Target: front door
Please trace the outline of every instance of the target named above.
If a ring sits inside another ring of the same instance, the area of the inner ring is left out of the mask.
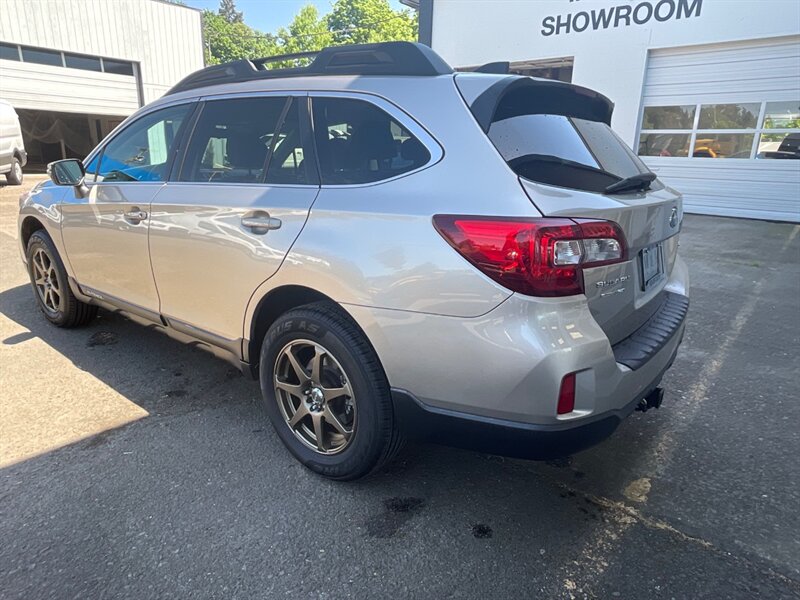
[[[309,131],[304,122],[306,96],[291,97],[284,94],[207,100],[201,108],[179,172],[153,200],[151,211],[150,248],[153,270],[161,302],[161,313],[173,327],[234,351],[240,349],[245,311],[253,292],[277,270],[300,232],[318,192],[316,173],[304,143]]]
[[[150,264],[148,244],[148,230],[151,202],[167,180],[178,139],[194,105],[182,104],[149,113],[133,122],[110,140],[101,152],[87,167],[87,185],[90,191],[83,197],[74,191],[67,192],[61,206],[63,218],[62,233],[68,259],[78,282],[84,292],[145,315],[158,318],[159,302]]]

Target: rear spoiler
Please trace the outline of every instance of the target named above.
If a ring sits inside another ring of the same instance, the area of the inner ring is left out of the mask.
[[[510,76],[499,79],[474,99],[469,107],[484,132],[488,132],[491,122],[527,114],[542,114],[561,115],[601,122],[610,125],[614,104],[605,96],[587,88],[558,81],[519,76]],[[455,76],[458,83],[459,76]]]

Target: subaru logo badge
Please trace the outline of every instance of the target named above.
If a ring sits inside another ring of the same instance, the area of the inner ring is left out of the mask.
[[[677,207],[673,207],[669,218],[669,224],[671,228],[675,228],[678,224],[678,212]]]

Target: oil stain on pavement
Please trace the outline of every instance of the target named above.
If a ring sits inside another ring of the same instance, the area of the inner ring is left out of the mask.
[[[393,537],[405,523],[422,510],[426,504],[424,499],[416,497],[393,497],[383,500],[384,510],[367,521],[366,526],[368,535],[375,538],[384,539]]]

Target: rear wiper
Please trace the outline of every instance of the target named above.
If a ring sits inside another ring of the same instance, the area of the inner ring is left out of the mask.
[[[602,169],[571,160],[561,158],[554,155],[529,154],[520,156],[509,161],[509,165],[513,169],[521,164],[532,162],[538,162],[558,164],[581,170],[608,176],[610,178],[618,179],[618,176]]]
[[[650,184],[657,178],[656,174],[650,172],[646,173],[642,173],[625,178],[612,184],[605,188],[604,193],[609,194],[620,193],[628,191],[644,191],[650,188]]]

